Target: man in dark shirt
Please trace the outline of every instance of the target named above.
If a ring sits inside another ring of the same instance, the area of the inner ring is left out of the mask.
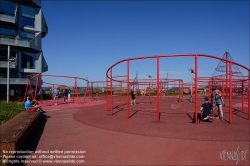
[[[213,105],[209,102],[208,101],[208,97],[206,95],[205,99],[204,97],[205,103],[203,103],[200,109],[200,110],[202,113],[202,119],[205,120],[209,121],[209,119],[208,115],[212,113],[213,111]]]
[[[131,95],[132,99],[131,101],[131,105],[135,105],[136,104],[135,97],[135,93],[132,89],[131,91]]]

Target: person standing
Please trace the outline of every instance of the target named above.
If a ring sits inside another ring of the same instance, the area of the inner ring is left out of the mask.
[[[132,99],[131,101],[131,105],[135,105],[136,104],[135,99],[135,93],[132,89],[131,91],[131,95]]]
[[[55,87],[57,88],[53,90],[54,98],[55,102],[56,100],[55,105],[58,105],[58,101],[60,93],[59,88],[60,87]]]
[[[63,96],[64,94],[63,98],[64,96],[64,103],[67,103],[68,101],[68,91],[66,86],[63,91]]]
[[[207,90],[205,86],[204,91],[203,97],[205,97],[207,94]]]
[[[191,84],[190,90],[190,94],[191,94],[190,98],[190,102],[193,102],[193,95],[192,97],[193,93],[193,88]]]
[[[68,88],[68,102],[70,102],[71,98],[71,91],[69,87]]]
[[[221,95],[219,90],[217,90],[219,89],[215,90],[215,102],[214,103],[216,104],[219,118],[221,120],[223,120],[223,113],[222,106],[224,103]]]

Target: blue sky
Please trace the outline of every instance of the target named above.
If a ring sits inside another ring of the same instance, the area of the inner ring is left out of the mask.
[[[46,1],[42,1],[42,7],[49,30],[47,35],[43,40],[43,52],[50,69],[44,74],[53,74],[82,77],[83,78],[88,77],[90,81],[105,80],[105,74],[108,68],[115,63],[123,59],[142,56],[164,54],[195,53],[203,53],[222,57],[227,50],[235,61],[245,66],[249,67],[249,1],[153,1]],[[188,70],[194,61],[193,57],[185,58],[175,57],[173,58],[162,58],[160,62],[160,77],[166,77],[167,72],[169,78],[180,78],[187,82],[190,82],[190,73]],[[152,59],[131,62],[131,78],[135,77],[137,71],[140,78],[146,78],[149,74],[156,77],[156,61]],[[218,60],[203,58],[199,58],[199,76],[211,76],[219,62]],[[71,79],[61,79],[49,77],[43,77],[44,81],[55,83],[63,83],[70,86],[75,82]],[[126,64],[121,64],[113,69],[113,75],[126,75]],[[247,73],[243,69],[242,73]],[[83,84],[79,81],[79,85]]]

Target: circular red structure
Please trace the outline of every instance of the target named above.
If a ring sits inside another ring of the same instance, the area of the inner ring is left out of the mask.
[[[177,57],[193,57],[195,62],[194,71],[194,85],[193,83],[194,89],[194,108],[196,117],[197,117],[198,107],[198,85],[202,84],[209,87],[209,95],[211,92],[210,87],[215,85],[219,85],[218,82],[222,83],[222,92],[224,96],[224,91],[226,88],[226,94],[229,98],[229,122],[232,123],[232,98],[233,86],[241,83],[242,87],[246,86],[249,90],[250,84],[250,69],[242,65],[227,58],[223,58],[207,54],[162,54],[164,55],[146,56],[139,57],[124,59],[119,61],[111,66],[106,72],[106,84],[108,88],[108,81],[110,84],[110,108],[108,109],[109,105],[108,98],[108,94],[106,100],[106,111],[110,110],[111,114],[113,110],[112,93],[112,88],[113,82],[121,82],[126,83],[127,87],[127,102],[126,117],[129,119],[130,115],[129,94],[130,85],[133,83],[130,78],[130,62],[132,61],[144,59],[156,59],[156,85],[157,89],[156,112],[156,121],[160,122],[160,97],[159,88],[161,83],[160,79],[160,59],[164,58]],[[222,79],[217,77],[208,77],[202,78],[198,77],[198,57],[204,57],[216,59],[222,61],[226,63],[226,78]],[[113,67],[122,63],[126,63],[127,67],[127,73],[123,76],[113,76],[112,71]],[[244,69],[248,71],[248,76],[244,76],[240,79],[234,80],[232,75],[235,74],[232,69],[233,64]],[[248,120],[250,120],[250,107],[248,107]],[[250,103],[250,95],[248,92],[248,103]],[[242,103],[244,103],[244,97],[242,91]],[[117,78],[122,77],[127,81],[117,79]],[[196,118],[195,123],[198,124],[197,120]]]

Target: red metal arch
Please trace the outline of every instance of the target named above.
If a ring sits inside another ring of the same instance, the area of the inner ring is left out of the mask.
[[[134,60],[147,59],[156,59],[157,85],[158,87],[159,83],[159,78],[160,80],[159,73],[159,64],[160,58],[175,57],[194,57],[195,63],[195,76],[194,80],[195,84],[195,113],[197,118],[198,106],[198,97],[197,93],[198,79],[198,57],[206,57],[224,61],[228,64],[229,64],[229,80],[230,94],[232,91],[232,65],[236,65],[241,67],[248,71],[248,86],[250,89],[250,69],[246,67],[245,66],[231,60],[211,55],[207,54],[162,54],[164,55],[146,56],[139,57],[133,58],[129,58],[121,60],[114,64],[110,67],[108,69],[106,72],[106,81],[110,80],[110,86],[112,89],[112,81],[119,82],[121,81],[119,80],[113,79],[116,78],[112,76],[112,68],[117,65],[123,62],[127,62],[127,76],[126,74],[127,80],[127,103],[129,103],[129,90],[128,92],[130,81],[129,75],[130,71],[130,61]],[[159,94],[157,90],[157,105],[156,120],[160,122],[159,101]],[[229,102],[229,108],[230,112],[229,117],[229,122],[232,123],[232,95],[230,95]],[[127,118],[129,118],[129,104],[127,104]],[[248,107],[248,118],[250,121],[250,107]],[[248,93],[248,103],[250,103],[250,93]],[[194,123],[198,124],[198,122],[196,118]],[[111,110],[113,106],[111,104]],[[225,82],[228,83],[228,80]]]

